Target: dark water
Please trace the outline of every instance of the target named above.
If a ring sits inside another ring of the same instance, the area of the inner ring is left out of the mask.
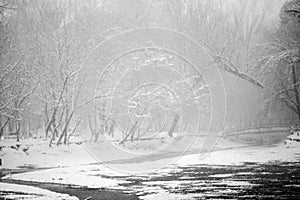
[[[252,163],[246,163],[240,166],[211,166],[201,165],[190,167],[180,167],[173,172],[168,173],[162,176],[158,174],[153,174],[153,177],[136,179],[127,177],[126,180],[131,180],[131,183],[124,185],[131,189],[136,191],[137,196],[141,197],[162,192],[168,192],[166,198],[167,200],[169,195],[176,199],[300,199],[300,163],[277,163],[262,164]],[[150,188],[154,187],[154,191],[146,192]],[[177,194],[179,198],[175,198]],[[159,188],[162,190],[156,189],[155,188]]]

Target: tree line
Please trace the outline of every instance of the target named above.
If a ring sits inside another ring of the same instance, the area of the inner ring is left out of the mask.
[[[95,99],[82,99],[90,93],[89,88],[80,88],[76,78],[82,63],[88,54],[100,43],[111,36],[132,28],[147,26],[159,26],[173,29],[192,37],[204,47],[210,56],[213,63],[224,73],[225,83],[228,79],[228,98],[232,98],[232,103],[228,103],[228,110],[229,116],[226,123],[238,126],[237,119],[243,119],[247,117],[249,121],[265,120],[266,122],[299,123],[300,119],[300,63],[299,0],[289,0],[282,4],[278,15],[273,15],[272,8],[278,6],[274,1],[236,1],[232,3],[221,0],[197,1],[177,1],[167,0],[160,2],[149,0],[122,0],[89,0],[84,1],[74,0],[58,0],[42,1],[24,0],[18,1],[0,0],[0,137],[15,134],[18,139],[25,136],[32,137],[42,130],[44,137],[49,138],[49,145],[56,144],[67,144],[69,139],[85,120],[96,142],[100,133],[112,134],[115,124],[113,116],[109,114],[111,110],[102,101],[100,106],[103,111],[103,115],[96,114],[90,110],[88,114],[83,114],[82,108]],[[256,88],[253,95],[261,99],[255,104],[257,110],[248,114],[238,113],[247,106],[249,94],[248,88]],[[133,125],[124,136],[124,141],[136,132]],[[174,121],[179,120],[174,116],[170,129],[174,129]],[[181,46],[179,42],[182,51],[188,51],[188,47]],[[240,108],[236,105],[235,101],[240,101]],[[234,87],[238,81],[242,86]],[[161,124],[157,129],[163,129]],[[143,54],[137,56],[142,59]],[[278,20],[272,21],[277,16]]]

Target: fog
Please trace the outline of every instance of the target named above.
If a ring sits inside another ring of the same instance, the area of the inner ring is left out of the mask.
[[[227,167],[231,158],[234,164],[254,162],[250,167],[257,166],[269,172],[265,164],[273,161],[297,163],[297,149],[288,148],[299,140],[300,112],[300,41],[299,0],[165,0],[161,1],[147,0],[0,0],[0,147],[2,166],[1,177],[7,173],[18,173],[21,168],[26,172],[32,169],[53,167],[55,168],[45,180],[54,176],[52,183],[57,183],[55,174],[66,174],[58,170],[58,166],[81,166],[68,171],[82,173],[82,177],[73,177],[69,184],[68,177],[61,178],[63,184],[101,188],[98,178],[90,182],[86,176],[93,171],[92,163],[97,163],[102,178],[107,179],[103,188],[112,189],[144,199],[154,198],[147,191],[156,185],[146,186],[147,179],[141,178],[139,173],[151,178],[150,172],[167,181],[172,175],[176,181],[183,178],[185,174],[197,171],[197,165],[209,165],[200,169],[207,170],[207,176],[217,176],[211,166],[224,162]],[[184,191],[179,192],[182,196],[176,196],[174,191],[163,187],[169,184],[157,186],[163,190],[154,195],[172,194],[172,198],[185,198]],[[130,174],[140,180],[138,185],[127,177],[117,180],[114,173],[119,171]],[[237,167],[231,173],[236,177],[241,169]],[[166,173],[152,172],[164,168],[168,169]],[[276,170],[289,170],[289,166],[285,168],[275,166]],[[104,163],[111,169],[105,172]],[[20,180],[29,181],[22,174]],[[39,175],[35,174],[29,178],[36,179]],[[195,175],[196,181],[204,177]],[[187,169],[180,169],[189,162]],[[179,175],[174,174],[173,164]],[[213,193],[218,198],[218,189]],[[79,183],[82,178],[87,182]],[[259,157],[260,153],[268,156]],[[87,168],[81,169],[86,164]]]

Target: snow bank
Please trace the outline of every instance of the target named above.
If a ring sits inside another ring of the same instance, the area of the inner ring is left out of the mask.
[[[36,187],[21,185],[16,184],[2,183],[0,181],[0,194],[1,198],[8,199],[24,199],[45,200],[50,200],[48,199],[55,200],[78,200],[78,198],[73,196],[70,196],[66,194],[62,194],[43,189],[41,189]]]
[[[15,140],[8,140],[0,141],[1,150],[0,151],[0,156],[2,160],[2,168],[15,169],[19,167],[26,167],[43,168],[65,166],[71,166],[83,164],[94,163],[96,162],[92,157],[85,149],[85,147],[81,144],[60,145],[60,146],[53,145],[52,147],[49,147],[49,142],[41,138],[36,139],[27,139],[20,142],[16,142]]]
[[[84,166],[78,167],[80,166],[67,167],[42,170],[5,176],[3,179],[9,179],[26,181],[35,182],[46,182],[60,184],[67,184],[79,186],[86,186],[90,188],[120,188],[119,185],[120,184],[128,183],[124,180],[114,179],[107,177],[101,177],[105,174],[115,175],[123,175],[118,173],[117,173],[106,168],[102,165],[97,167],[89,166]]]
[[[219,165],[240,165],[246,162],[251,162],[264,163],[277,161],[282,162],[296,162],[300,160],[300,148],[287,148],[282,144],[277,144],[279,145],[268,147],[244,147],[224,150],[214,151],[208,154],[204,157],[200,157],[199,154],[189,155],[184,156],[177,160],[176,165],[192,165],[196,164]]]

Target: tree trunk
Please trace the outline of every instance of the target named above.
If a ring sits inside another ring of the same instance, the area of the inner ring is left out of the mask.
[[[92,141],[97,142],[99,134],[99,132],[97,135],[97,131],[96,124],[95,122],[95,127],[93,127],[90,115],[88,115],[88,122],[91,134],[90,141],[90,142]],[[93,139],[94,137],[94,141]]]
[[[77,128],[79,125],[82,119],[80,119],[80,121],[79,119],[75,125],[74,129],[72,131],[68,136],[68,139],[67,140],[69,144],[69,140],[72,135],[76,132]]]
[[[0,127],[0,140],[1,138],[4,135],[4,129],[8,123],[9,121],[9,118],[7,118],[7,119],[3,125],[1,124],[1,127]],[[2,122],[1,123],[2,123]]]
[[[132,127],[125,137],[124,137],[122,141],[119,142],[119,144],[123,144],[127,139],[128,137],[133,135],[136,129],[138,122],[138,120],[136,120]]]
[[[20,140],[20,135],[21,123],[18,121],[16,121],[17,131],[16,129],[17,141],[18,143]]]
[[[296,68],[296,64],[293,64],[292,67],[292,73],[293,83],[293,87],[295,95],[296,105],[297,112],[299,123],[300,121],[300,102],[299,95],[300,97],[299,92],[297,82],[298,81],[297,78]]]
[[[173,137],[173,132],[174,132],[176,127],[179,120],[179,116],[177,113],[173,120],[173,122],[170,129],[169,128],[168,135],[171,137]]]
[[[67,144],[67,137],[68,127],[71,120],[73,116],[74,112],[73,110],[72,112],[68,119],[62,132],[60,136],[58,142],[57,140],[57,145],[61,144],[62,139],[64,138],[64,144]]]
[[[114,137],[114,131],[115,121],[113,120],[111,125],[110,128],[110,129],[108,134],[113,137]]]

